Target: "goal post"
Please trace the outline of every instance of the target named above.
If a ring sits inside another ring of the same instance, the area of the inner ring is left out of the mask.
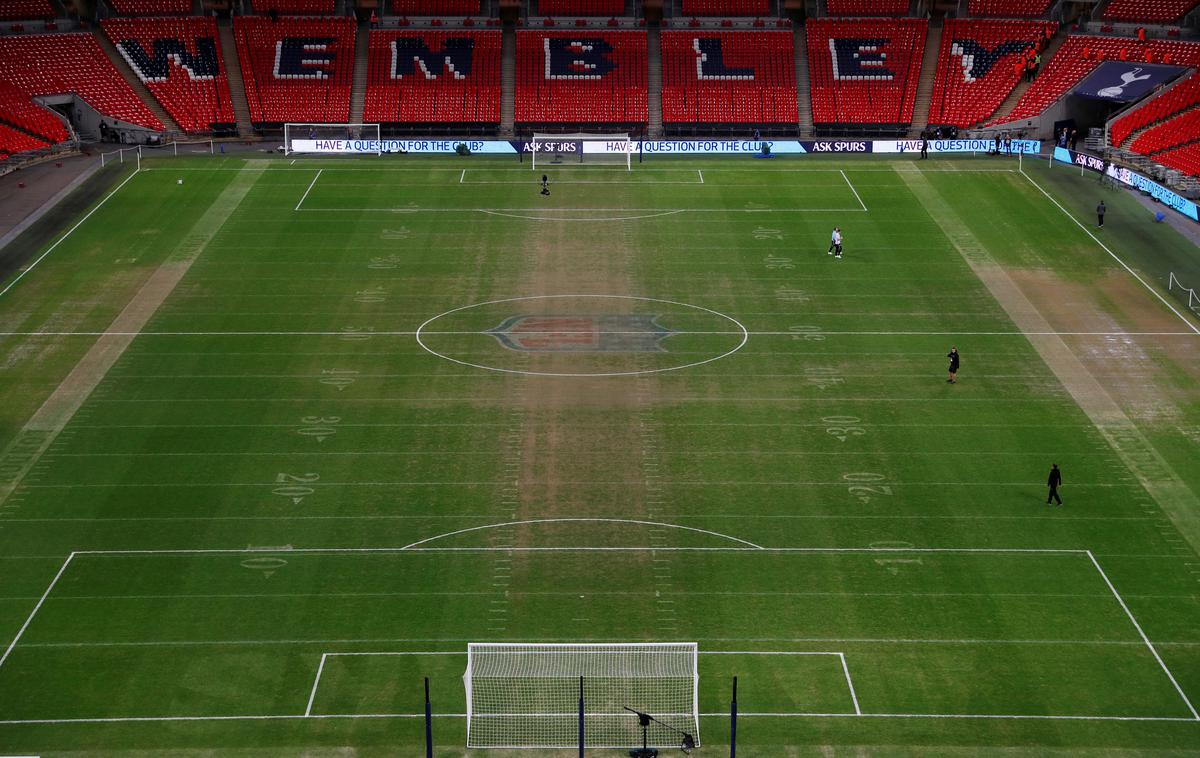
[[[549,134],[535,133],[530,143],[531,168],[536,170],[539,166],[544,168],[548,165],[622,165],[629,171],[632,166],[632,156],[635,146],[628,133],[589,133]]]
[[[649,747],[680,747],[682,734],[690,735],[699,745],[697,643],[641,643],[569,644],[469,643],[465,679],[468,748],[570,748],[579,745],[579,682],[583,680],[583,717],[586,748],[625,748],[641,745],[642,731],[636,711],[654,716],[646,732]]]
[[[376,123],[339,124],[319,123],[285,123],[284,128],[284,155],[303,154],[360,154],[380,155],[382,151],[380,136],[380,125]]]

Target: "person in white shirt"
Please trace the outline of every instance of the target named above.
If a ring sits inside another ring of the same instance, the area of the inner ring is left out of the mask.
[[[828,251],[828,255],[836,255],[840,257],[841,251],[840,252],[842,238],[840,230],[840,227],[835,227],[832,232],[831,237],[831,242]]]

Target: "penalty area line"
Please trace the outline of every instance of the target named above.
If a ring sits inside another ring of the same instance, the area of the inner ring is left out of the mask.
[[[324,169],[319,169],[312,181],[299,200],[294,209],[294,211],[301,211],[301,206],[319,179]]]
[[[844,170],[839,170],[839,172],[849,187],[861,206],[861,210],[865,212],[869,210],[868,209],[861,197],[852,183],[849,179]]]

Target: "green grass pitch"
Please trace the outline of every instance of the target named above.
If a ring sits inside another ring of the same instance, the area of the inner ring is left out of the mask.
[[[0,755],[423,755],[422,678],[431,679],[438,756],[510,754],[465,749],[463,676],[468,642],[698,642],[701,756],[728,755],[730,682],[739,680],[738,755],[1165,755],[1200,752],[1200,321],[1165,288],[1168,272],[1200,287],[1198,250],[1126,195],[1103,190],[1071,169],[1005,160],[658,159],[636,167],[548,166],[552,194],[543,197],[529,164],[481,158],[310,160],[209,158],[153,159],[100,176],[116,190],[63,239],[49,239],[0,290]],[[1051,462],[1064,468],[1063,508],[1047,507],[1044,482]],[[946,352],[955,344],[964,358],[957,385],[946,383]],[[845,258],[826,255],[833,226],[845,233]],[[1111,208],[1102,233],[1090,213],[1101,195]]]

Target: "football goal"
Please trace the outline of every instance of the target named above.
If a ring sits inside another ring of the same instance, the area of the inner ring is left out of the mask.
[[[697,643],[565,644],[469,643],[465,680],[468,748],[567,748],[579,745],[581,712],[585,747],[597,748],[626,748],[642,744],[642,729],[637,711],[655,718],[647,727],[647,743],[653,747],[680,747],[682,734],[699,745]],[[580,705],[580,679],[583,683],[582,709]]]
[[[631,171],[634,144],[627,133],[597,134],[592,133],[550,134],[535,133],[530,143],[531,167],[535,169],[549,165],[593,165],[600,164],[622,166]]]
[[[285,123],[284,128],[284,151],[287,156],[297,153],[308,154],[381,154],[380,127],[378,123],[341,124]]]

